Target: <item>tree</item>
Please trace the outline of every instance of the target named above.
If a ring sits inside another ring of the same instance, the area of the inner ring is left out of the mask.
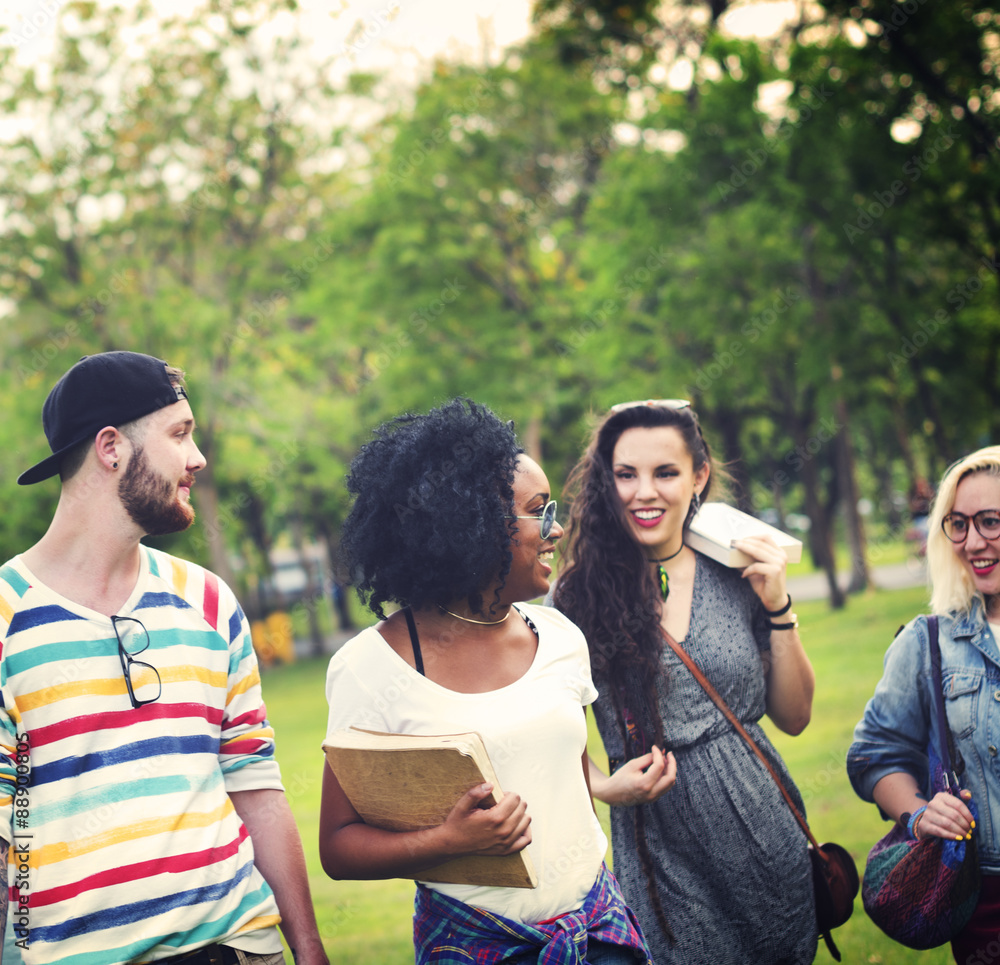
[[[735,461],[738,494],[746,501],[749,488],[781,505],[800,473],[814,558],[828,573],[833,603],[842,601],[834,576],[831,534],[839,505],[852,551],[852,589],[867,582],[857,454],[871,424],[912,472],[917,457],[946,458],[980,436],[994,417],[996,326],[995,167],[976,163],[976,145],[997,132],[970,116],[984,112],[982,97],[994,90],[996,17],[985,5],[963,4],[963,25],[934,27],[945,11],[927,17],[917,31],[937,33],[929,48],[941,54],[927,78],[913,61],[912,10],[890,41],[871,15],[878,4],[829,4],[839,15],[805,22],[766,45],[749,44],[710,35],[698,54],[690,91],[680,94],[665,88],[648,61],[635,56],[633,115],[637,144],[605,166],[607,197],[599,188],[591,209],[590,234],[661,242],[669,266],[638,308],[632,332],[656,331],[688,368],[691,394]],[[602,43],[591,46],[588,57],[601,70],[616,34],[592,4],[541,3],[540,17],[559,15],[560,29],[586,22]],[[913,443],[897,430],[901,420],[926,428],[931,438]],[[648,358],[648,341],[629,338],[633,358]],[[964,374],[982,359],[991,367],[970,384]],[[969,412],[958,399],[972,391],[978,401]],[[904,5],[881,5],[896,19]],[[958,65],[971,57],[978,63],[971,72]],[[974,128],[960,137],[951,122]],[[882,479],[895,475],[890,465],[881,466]],[[661,28],[671,15],[660,7]],[[956,80],[944,79],[956,64]]]
[[[308,339],[287,317],[288,302],[331,260],[333,249],[317,225],[340,178],[329,172],[336,132],[324,121],[345,96],[326,81],[327,67],[311,61],[296,30],[292,0],[235,0],[213,3],[189,17],[156,21],[150,4],[102,9],[91,3],[69,3],[61,13],[59,47],[48,71],[19,67],[5,50],[3,102],[7,114],[26,121],[17,137],[0,148],[2,231],[0,290],[17,308],[6,321],[6,389],[34,414],[57,376],[82,354],[123,347],[161,356],[186,369],[208,468],[199,475],[195,498],[202,522],[181,540],[189,552],[238,585],[231,560],[237,548],[267,572],[267,554],[255,559],[244,538],[280,528],[282,515],[294,502],[280,471],[300,452],[300,412],[288,408],[290,380],[320,396],[330,383]],[[6,449],[1,457],[8,480],[25,455]],[[17,430],[40,451],[39,433]],[[27,533],[7,536],[21,545]]]
[[[560,427],[574,422],[584,407],[589,379],[573,347],[581,335],[576,294],[585,284],[577,265],[586,211],[605,158],[613,148],[619,98],[595,91],[587,72],[563,71],[549,47],[530,45],[491,68],[440,64],[416,92],[413,106],[399,109],[381,124],[376,139],[386,146],[372,157],[371,189],[333,229],[344,254],[335,273],[320,280],[299,306],[304,314],[320,313],[323,305],[349,303],[353,309],[343,321],[347,340],[360,348],[352,378],[365,424],[457,395],[474,396],[516,420],[519,432],[536,456],[565,458],[576,441],[560,438]]]

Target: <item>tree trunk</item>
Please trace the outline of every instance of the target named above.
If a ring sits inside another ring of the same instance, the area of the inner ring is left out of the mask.
[[[733,493],[738,508],[747,513],[753,513],[753,501],[747,467],[741,442],[742,420],[736,411],[729,409],[717,409],[714,413],[713,423],[721,433],[724,456],[724,460],[731,474]]]
[[[851,573],[847,593],[856,593],[867,589],[870,579],[867,563],[867,553],[863,521],[858,508],[860,498],[853,445],[851,441],[849,417],[846,402],[841,395],[834,404],[839,428],[835,439],[837,471],[841,481],[840,488],[843,495],[842,499],[851,564]],[[835,368],[834,379],[839,379],[839,374]]]
[[[254,610],[247,614],[252,619],[261,619],[267,616],[270,610],[270,594],[268,588],[274,586],[271,552],[272,545],[268,531],[264,503],[255,493],[251,493],[246,505],[246,526],[252,540],[260,554],[262,562],[260,572],[261,578],[257,580],[256,587]]]
[[[301,518],[297,514],[292,518],[291,525],[293,542],[301,565],[306,575],[306,586],[302,600],[306,613],[309,627],[311,646],[311,655],[315,657],[323,656],[325,649],[325,640],[318,620],[317,607],[324,598],[322,583],[316,562],[307,552]]]
[[[808,542],[811,554],[815,565],[824,571],[828,582],[830,604],[835,610],[845,606],[845,596],[837,581],[837,577],[832,535],[831,515],[821,502],[819,490],[820,483],[817,463],[815,459],[804,460],[801,470],[801,477],[805,493],[805,510],[811,522]],[[808,451],[808,437],[805,429],[809,422],[803,420],[796,429],[796,441],[801,451]]]
[[[954,459],[953,448],[948,434],[945,430],[946,421],[942,416],[938,407],[936,395],[929,381],[919,354],[915,354],[908,362],[914,381],[917,399],[926,419],[930,424],[936,450],[940,454],[950,463]],[[909,320],[892,307],[885,308],[885,314],[891,325],[904,338],[908,333]]]
[[[198,540],[207,546],[211,570],[233,589],[236,585],[236,575],[230,563],[225,540],[225,531],[226,525],[220,515],[218,494],[214,478],[211,458],[205,468],[198,473],[195,489],[197,508],[200,519],[199,525],[201,530]]]
[[[326,549],[328,567],[331,575],[331,592],[333,606],[341,631],[351,631],[356,629],[347,596],[351,593],[350,577],[344,564],[338,538],[330,527],[328,516],[324,513],[320,513],[313,519],[313,524]]]
[[[881,503],[891,533],[897,533],[902,530],[904,523],[903,516],[893,497],[894,492],[890,461],[882,458],[880,452],[869,452],[869,462],[876,480],[878,490],[882,495]]]
[[[898,391],[892,399],[892,405],[893,421],[900,450],[906,469],[908,479],[912,481],[918,478],[921,474],[918,470],[909,435],[906,417],[902,409]]]
[[[832,535],[834,512],[837,499],[835,471],[833,488],[826,508],[821,504],[819,487],[820,483],[816,456],[819,451],[812,448],[815,443],[825,444],[821,435],[809,436],[809,430],[815,423],[815,386],[808,392],[814,403],[802,407],[803,414],[795,424],[796,451],[804,461],[801,476],[805,488],[807,513],[811,521],[809,542],[814,561],[827,575],[831,606],[837,610],[845,605],[845,596],[838,583]],[[819,228],[815,223],[808,223],[803,232],[803,244],[805,280],[814,308],[814,324],[818,332],[832,332],[827,309],[827,290],[818,267],[819,259],[815,250],[815,239]]]
[[[531,416],[521,436],[521,441],[526,454],[535,461],[540,463],[542,458],[541,430],[542,426],[542,418],[536,414]]]

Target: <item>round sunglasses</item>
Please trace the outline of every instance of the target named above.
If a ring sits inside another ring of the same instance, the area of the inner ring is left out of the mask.
[[[540,521],[540,535],[542,539],[547,539],[551,532],[556,521],[557,503],[555,500],[549,500],[542,509],[540,513],[526,516],[516,515],[508,515],[504,518],[513,519],[535,519]]]

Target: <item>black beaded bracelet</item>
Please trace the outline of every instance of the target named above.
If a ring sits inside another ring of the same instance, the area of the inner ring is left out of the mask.
[[[771,617],[781,616],[790,610],[792,606],[792,599],[789,593],[786,604],[778,610],[767,610],[765,607],[765,613]]]

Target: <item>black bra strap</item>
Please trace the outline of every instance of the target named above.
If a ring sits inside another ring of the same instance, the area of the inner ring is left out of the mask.
[[[408,606],[403,608],[403,613],[407,623],[414,659],[415,668],[421,675],[426,676],[424,668],[419,639],[412,613],[411,608]],[[535,625],[525,613],[517,610],[518,614],[524,619],[527,625],[537,638],[539,634]]]
[[[415,669],[422,675],[426,676],[424,669],[419,640],[414,620],[412,614],[411,608],[408,606],[402,609],[407,623],[414,657]]]

